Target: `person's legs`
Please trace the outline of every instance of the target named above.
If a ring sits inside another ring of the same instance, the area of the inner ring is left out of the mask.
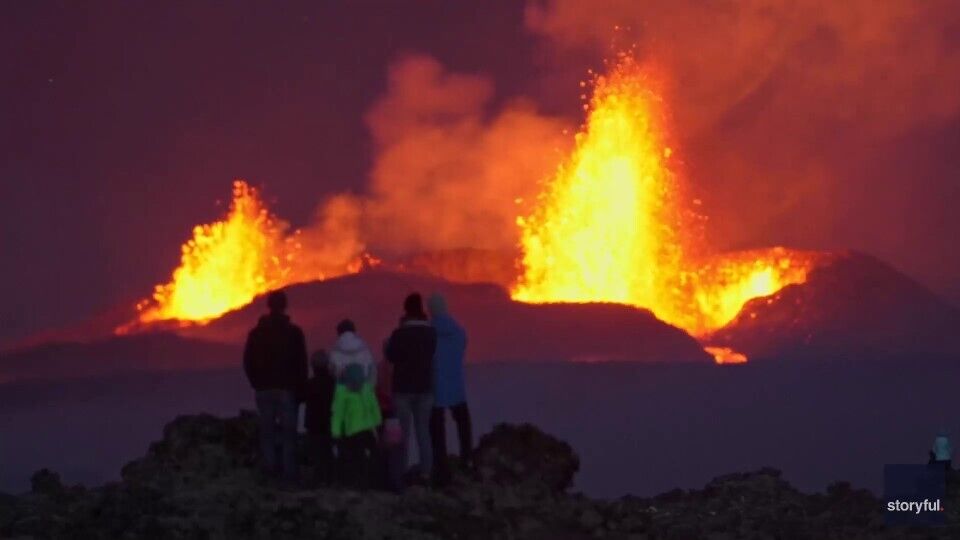
[[[354,488],[359,487],[361,481],[360,477],[363,449],[360,443],[360,436],[356,434],[343,438],[343,466],[344,484],[349,487]]]
[[[452,415],[457,427],[460,450],[460,458],[464,465],[469,465],[472,458],[472,424],[468,404],[464,402],[457,405],[452,408]]]
[[[375,467],[379,460],[379,451],[377,445],[377,439],[373,429],[358,433],[360,446],[362,463],[361,480],[363,488],[370,488],[372,481]]]
[[[332,481],[333,457],[332,438],[329,432],[308,432],[309,452],[309,460],[314,470],[314,479],[315,483],[328,484]]]
[[[263,468],[270,474],[276,474],[278,469],[277,454],[277,401],[275,397],[275,393],[269,390],[256,391],[255,397],[259,418],[259,435]]]
[[[444,414],[446,410],[442,407],[433,407],[431,413],[429,426],[432,446],[434,471],[440,481],[444,481],[446,476],[446,459],[447,455],[446,444],[445,419]]]
[[[409,394],[396,394],[394,397],[394,404],[397,416],[399,420],[403,436],[401,445],[405,450],[408,446],[412,431],[413,417],[412,396]],[[407,453],[403,452],[403,460],[401,464],[401,475],[404,474],[408,466],[407,459]]]
[[[392,491],[399,493],[402,489],[404,469],[406,465],[406,449],[404,445],[396,444],[387,446],[386,451],[388,482],[388,488]]]
[[[298,477],[297,450],[297,435],[299,412],[299,405],[293,392],[282,392],[280,400],[280,422],[283,463],[283,478],[288,481],[296,481]]]
[[[429,425],[432,411],[433,399],[432,394],[417,394],[413,404],[414,428],[416,433],[420,462],[420,472],[425,478],[430,478],[432,472],[433,460],[433,456]]]

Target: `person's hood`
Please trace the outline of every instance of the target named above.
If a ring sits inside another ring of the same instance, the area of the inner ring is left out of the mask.
[[[447,315],[449,311],[445,297],[439,293],[435,293],[428,299],[428,308],[431,314],[436,317],[437,316]]]
[[[352,355],[367,349],[366,343],[353,332],[345,332],[337,338],[334,347],[335,350],[345,354]]]
[[[449,335],[458,333],[461,331],[461,327],[454,318],[447,314],[435,315],[431,321],[438,335]]]

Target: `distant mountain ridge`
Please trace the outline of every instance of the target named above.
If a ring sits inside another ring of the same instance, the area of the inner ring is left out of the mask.
[[[587,361],[712,362],[700,345],[724,346],[747,355],[752,362],[771,360],[864,360],[886,358],[959,358],[953,336],[960,335],[960,311],[905,275],[872,256],[851,252],[836,255],[812,271],[805,283],[785,287],[773,295],[748,302],[734,320],[699,343],[682,330],[661,322],[647,310],[612,304],[527,304],[514,302],[501,286],[491,283],[449,281],[432,275],[372,269],[348,276],[288,286],[292,318],[305,329],[311,349],[330,345],[336,323],[344,317],[356,321],[362,335],[376,351],[397,322],[403,297],[410,292],[442,292],[470,334],[469,361]],[[14,348],[0,352],[0,381],[26,376],[65,376],[137,366],[142,369],[188,369],[195,366],[216,367],[235,361],[246,334],[264,310],[264,297],[204,325],[155,324],[121,337],[112,332],[134,316],[133,309],[116,308],[72,328],[40,334]],[[447,276],[453,279],[479,279],[482,254],[472,254],[471,272]],[[416,261],[457,261],[458,257],[422,256]]]

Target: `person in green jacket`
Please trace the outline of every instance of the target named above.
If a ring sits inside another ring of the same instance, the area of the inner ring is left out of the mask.
[[[357,362],[346,364],[340,372],[334,392],[331,414],[331,435],[337,442],[338,456],[341,462],[344,483],[357,487],[365,487],[369,484],[372,465],[376,459],[377,448],[376,429],[380,424],[382,419],[379,404],[376,397],[370,374],[363,363]]]

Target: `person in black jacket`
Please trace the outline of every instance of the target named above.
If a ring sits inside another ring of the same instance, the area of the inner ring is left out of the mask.
[[[286,314],[287,298],[281,290],[268,294],[267,303],[270,312],[261,318],[256,326],[249,332],[244,352],[244,366],[247,377],[254,391],[260,418],[260,436],[261,450],[265,468],[269,474],[278,474],[286,481],[295,482],[297,478],[296,443],[299,412],[299,397],[303,392],[307,377],[307,356],[305,339],[302,330],[292,323]],[[280,447],[282,459],[278,460],[277,451]]]
[[[410,436],[412,423],[415,432],[420,462],[419,471],[423,482],[429,481],[432,470],[433,458],[429,425],[433,403],[433,363],[437,340],[435,331],[428,321],[420,294],[412,293],[404,301],[404,313],[399,327],[392,334],[385,345],[385,356],[393,366],[392,387],[394,395],[394,403],[401,425],[405,440]]]
[[[321,349],[314,352],[310,358],[313,375],[307,382],[304,398],[305,402],[304,424],[307,434],[309,453],[309,460],[314,469],[314,481],[321,484],[330,484],[333,480],[333,442],[331,432],[331,424],[332,404],[336,382],[330,370],[329,357],[326,351]]]

